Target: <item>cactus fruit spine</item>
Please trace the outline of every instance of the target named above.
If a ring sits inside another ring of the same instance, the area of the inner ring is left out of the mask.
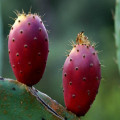
[[[79,116],[83,116],[89,110],[90,106],[93,102],[95,98],[98,91],[99,86],[101,78],[101,68],[97,53],[94,48],[95,47],[91,45],[90,42],[86,36],[84,36],[83,32],[82,32],[78,34],[76,41],[76,43],[67,58],[64,64],[63,69],[63,76],[62,74],[63,80],[64,98],[65,104],[68,110],[72,111],[74,113]]]
[[[18,13],[18,17],[15,21],[15,22],[11,28],[9,35],[8,48],[10,63],[13,71],[18,81],[23,83],[29,86],[31,86],[39,82],[40,78],[41,79],[44,72],[48,55],[49,50],[48,45],[49,45],[48,40],[48,35],[45,27],[42,20],[41,19],[37,14],[32,14],[30,13],[26,15],[24,12],[22,14]]]

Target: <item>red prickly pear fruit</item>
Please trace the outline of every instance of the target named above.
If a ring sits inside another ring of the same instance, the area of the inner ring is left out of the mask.
[[[98,90],[101,78],[101,68],[97,53],[95,50],[93,45],[91,45],[87,37],[85,36],[84,36],[83,32],[82,32],[78,34],[76,41],[77,44],[75,45],[74,46],[66,60],[63,67],[63,72],[62,79],[63,77],[63,82],[64,98],[65,104],[68,110],[72,111],[74,113],[78,116],[84,116],[89,109],[91,105],[95,99],[96,95],[98,92]]]
[[[11,28],[9,35],[8,45],[9,57],[11,66],[14,73],[18,81],[25,84],[29,86],[31,86],[39,82],[44,72],[46,65],[49,49],[49,44],[47,31],[40,17],[36,14],[30,14],[30,13],[27,15],[24,13],[20,14],[18,14],[18,18],[15,21],[15,22]]]

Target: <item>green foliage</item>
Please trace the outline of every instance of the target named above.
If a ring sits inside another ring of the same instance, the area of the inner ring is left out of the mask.
[[[26,85],[22,84],[15,80],[6,79],[0,78],[0,120],[6,120],[8,119],[13,120],[17,119],[18,120],[29,120],[27,119],[34,120],[57,120],[62,119],[62,120],[66,119],[73,120],[80,120],[75,115],[69,112],[59,104],[48,96],[35,89],[34,87],[27,87]]]
[[[116,0],[115,13],[115,36],[117,51],[117,58],[119,71],[120,73],[120,61],[119,63],[120,59],[120,0]]]
[[[2,35],[3,37],[2,26],[2,13],[1,9],[2,11],[1,6],[1,0],[0,1],[0,74],[2,74],[2,61],[3,57],[2,59],[3,46],[3,40],[2,42],[3,38]]]
[[[37,100],[36,99],[30,92],[28,87],[22,84],[17,82],[18,81],[8,80],[0,80],[0,119],[3,120],[11,119],[12,120],[16,119],[19,120],[28,120],[26,119],[35,120],[41,119],[45,120],[48,119],[48,118],[52,120],[53,119],[58,120],[59,118],[55,115],[53,114],[44,106]]]

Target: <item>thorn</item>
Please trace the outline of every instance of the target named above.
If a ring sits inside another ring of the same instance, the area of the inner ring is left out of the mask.
[[[95,55],[95,52],[91,53],[94,55]]]
[[[72,85],[72,82],[70,80],[69,85]]]
[[[89,37],[85,36],[84,39],[88,40],[88,38]]]
[[[99,66],[101,66],[101,63],[99,63]]]
[[[45,15],[45,12],[41,17],[42,19]]]
[[[24,14],[23,14],[25,18],[27,16],[25,12]]]
[[[42,30],[39,26],[39,30],[41,33]]]
[[[26,49],[28,47],[26,43],[24,46]]]
[[[83,35],[84,34],[84,30],[83,32],[82,30],[80,34]]]
[[[93,63],[90,63],[90,67],[93,67]]]
[[[83,77],[83,81],[86,81],[86,77]]]
[[[10,48],[8,51],[9,55],[10,53]]]
[[[67,75],[65,72],[64,74],[65,78]]]
[[[45,39],[46,43],[48,41],[46,37]]]
[[[99,80],[98,76],[97,78],[96,76],[96,80]]]
[[[10,28],[13,30],[13,27]]]
[[[20,73],[22,74],[23,73],[20,69]]]
[[[94,44],[93,46],[92,44],[92,48],[95,48]]]
[[[20,30],[21,35],[23,32],[23,30]]]
[[[28,62],[28,65],[31,65],[31,62]]]
[[[36,36],[35,38],[34,36],[34,40],[37,40]]]
[[[85,54],[84,53],[83,58],[85,58]]]
[[[70,58],[70,61],[72,61],[72,58]]]
[[[79,49],[77,49],[77,52],[79,52]]]
[[[77,47],[76,46],[73,40],[71,41],[69,41],[71,46],[73,47]]]
[[[22,21],[18,20],[19,23]]]
[[[41,19],[40,23],[43,23]]]
[[[31,14],[32,7],[31,5],[29,13]]]
[[[42,53],[38,52],[38,56],[42,55],[40,54]]]
[[[15,18],[9,17],[11,19],[15,21]]]
[[[29,25],[32,23],[28,22],[28,26]]]
[[[15,40],[13,37],[12,39],[13,43]]]
[[[12,25],[10,24],[7,25],[10,27],[12,27]]]
[[[75,45],[72,47],[76,47],[76,45]]]
[[[16,56],[19,56],[19,53],[16,53]]]
[[[13,12],[18,18],[18,14],[17,11],[13,11]]]
[[[115,20],[115,14],[113,10],[111,10],[113,20]]]
[[[89,48],[88,44],[86,47]]]
[[[88,90],[88,97],[90,94],[90,90]]]
[[[72,94],[72,97],[75,98],[75,94]]]
[[[52,31],[48,30],[47,29],[47,33],[50,33]]]
[[[24,14],[24,10],[22,8],[22,14]]]
[[[33,16],[33,19],[35,19],[35,16]]]
[[[12,65],[13,68],[15,68],[15,65]]]
[[[17,11],[15,11],[18,17],[19,16],[21,15],[19,11],[15,10]]]
[[[78,67],[76,67],[75,70],[78,70]]]

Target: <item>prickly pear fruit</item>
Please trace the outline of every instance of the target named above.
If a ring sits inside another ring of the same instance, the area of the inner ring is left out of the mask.
[[[49,50],[47,49],[49,48],[48,45],[48,35],[45,27],[40,17],[36,14],[32,14],[30,13],[26,15],[24,12],[21,15],[19,12],[18,17],[15,21],[15,22],[11,28],[9,35],[8,46],[9,57],[11,66],[14,73],[18,81],[25,84],[29,86],[31,86],[39,82],[42,77],[43,74],[45,69],[48,55]]]
[[[63,69],[63,73],[62,78],[63,76],[63,82],[64,98],[65,104],[68,110],[72,111],[74,113],[79,116],[83,116],[89,110],[90,106],[93,102],[98,92],[98,90],[101,78],[101,68],[97,53],[94,48],[94,46],[90,44],[90,42],[86,36],[85,37],[82,31],[81,33],[79,33],[76,40],[77,44],[75,45],[74,46],[67,58],[64,64]]]

